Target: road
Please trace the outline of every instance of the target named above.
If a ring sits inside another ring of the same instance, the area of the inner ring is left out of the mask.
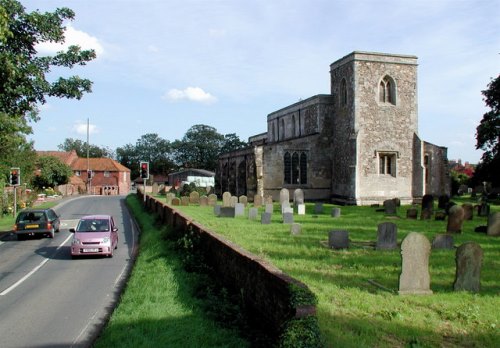
[[[12,235],[4,237],[0,244],[0,346],[4,348],[11,347],[88,347],[95,338],[117,300],[122,285],[132,264],[137,241],[137,232],[125,206],[124,196],[89,196],[66,201],[55,207],[55,211],[61,216],[61,230],[54,239],[44,238],[35,238],[19,241]],[[119,244],[113,258],[98,258],[94,257],[72,260],[70,254],[70,246],[72,235],[68,229],[74,227],[81,216],[98,213],[113,215],[119,231]]]

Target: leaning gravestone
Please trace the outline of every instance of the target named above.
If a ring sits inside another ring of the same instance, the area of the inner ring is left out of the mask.
[[[330,248],[335,249],[345,249],[349,248],[349,242],[348,231],[344,230],[333,230],[329,232],[328,245]]]
[[[437,234],[434,238],[432,242],[432,249],[453,249],[454,247],[454,243],[453,236],[449,234]]]
[[[189,206],[189,197],[186,196],[182,196],[181,199],[181,205],[184,206]]]
[[[420,219],[422,220],[431,219],[433,211],[434,202],[434,198],[433,195],[427,194],[423,196],[422,201],[422,206],[421,215]]]
[[[453,286],[455,291],[459,291],[463,290],[467,291],[476,292],[480,292],[480,276],[483,257],[483,250],[477,243],[471,242],[466,242],[459,247],[456,252],[456,272],[455,281]]]
[[[314,214],[322,214],[323,212],[323,203],[315,203],[314,210]]]
[[[283,223],[286,224],[292,224],[294,222],[294,218],[293,213],[287,212],[283,214]]]
[[[253,205],[258,208],[258,207],[262,206],[263,199],[261,195],[255,195],[254,198]]]
[[[272,214],[273,212],[274,205],[271,203],[272,204],[267,204],[266,202],[265,208],[265,212],[268,213]]]
[[[280,191],[280,204],[283,205],[285,203],[289,203],[290,199],[289,198],[289,190],[285,188],[282,188]]]
[[[447,232],[456,233],[461,233],[462,229],[462,226],[464,218],[464,211],[461,206],[455,205],[450,208],[448,217]]]
[[[378,225],[377,239],[376,248],[378,250],[391,250],[397,248],[397,228],[396,224],[389,222],[385,222]]]
[[[180,199],[176,197],[174,197],[171,202],[173,206],[179,206],[180,204]]]
[[[291,228],[290,230],[292,235],[299,235],[301,232],[301,225],[298,223],[293,223],[291,224]]]
[[[206,196],[201,196],[199,200],[200,207],[201,206],[208,206],[208,197]]]
[[[244,216],[245,211],[245,207],[243,203],[236,203],[235,206],[235,216]]]
[[[189,203],[192,204],[199,204],[200,198],[200,196],[198,192],[196,191],[194,191],[190,193],[189,198]]]
[[[487,233],[488,236],[500,236],[500,212],[495,212],[497,213],[491,213],[488,218]]]
[[[302,189],[298,188],[294,190],[293,196],[293,200],[294,206],[298,206],[300,204],[304,204],[304,193]]]
[[[223,193],[222,200],[222,206],[225,207],[230,207],[231,205],[231,193],[230,193],[226,191],[226,192]]]
[[[251,220],[256,220],[258,215],[258,208],[254,207],[253,207],[249,209],[249,213],[248,218]]]
[[[217,195],[215,194],[210,194],[208,197],[208,205],[211,206],[215,206],[217,203]]]
[[[399,282],[399,295],[414,294],[432,294],[430,287],[429,259],[431,248],[429,240],[422,234],[415,232],[410,232],[403,241],[401,246],[402,262],[402,270]]]
[[[217,204],[215,205],[214,206],[214,215],[216,216],[220,216],[221,209],[221,205]]]
[[[337,207],[333,208],[332,207],[331,213],[331,217],[337,218],[341,216],[341,209]]]
[[[464,211],[464,220],[473,220],[473,205],[471,204],[463,204],[462,207]]]
[[[407,219],[417,219],[418,215],[418,209],[416,207],[412,207],[407,210]]]
[[[305,204],[299,204],[297,207],[298,216],[299,215],[305,215],[306,211],[305,206]]]
[[[238,197],[234,196],[231,196],[230,201],[230,207],[235,207],[235,206],[238,202]]]
[[[271,222],[271,218],[272,214],[267,212],[265,212],[261,214],[261,224],[270,224]]]
[[[248,200],[247,196],[243,195],[239,197],[239,203],[240,203],[244,204],[245,208],[247,206]]]
[[[387,215],[396,215],[396,203],[392,199],[390,200],[385,200],[383,203],[384,209],[384,213]]]
[[[235,216],[235,208],[233,207],[221,207],[219,217],[227,217],[234,218]]]

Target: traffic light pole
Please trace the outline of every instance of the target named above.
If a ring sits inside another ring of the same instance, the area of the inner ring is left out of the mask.
[[[14,219],[17,215],[17,186],[14,186],[14,204],[13,213]]]
[[[143,199],[145,203],[146,201],[146,179],[145,177],[143,183],[144,192]]]

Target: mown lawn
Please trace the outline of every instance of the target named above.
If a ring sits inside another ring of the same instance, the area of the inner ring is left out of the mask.
[[[389,218],[372,207],[341,206],[341,218],[330,218],[331,205],[325,204],[323,214],[313,216],[313,205],[308,204],[306,216],[294,215],[295,221],[302,225],[302,234],[294,236],[290,232],[290,225],[283,225],[276,204],[271,225],[261,225],[260,221],[251,221],[244,217],[222,218],[215,217],[211,207],[189,206],[176,207],[191,216],[197,221],[253,253],[271,262],[285,272],[307,284],[318,297],[317,311],[321,330],[328,347],[338,347],[500,347],[500,276],[500,238],[489,237],[482,233],[474,232],[475,227],[486,224],[486,218],[474,216],[474,220],[464,222],[463,233],[454,235],[455,247],[469,240],[479,243],[484,251],[480,293],[454,292],[452,287],[455,275],[455,250],[442,250],[432,251],[430,259],[431,288],[433,296],[401,296],[397,294],[401,269],[401,250],[387,251],[376,251],[369,244],[376,241],[377,225],[382,222],[391,221],[398,225],[398,244],[410,232],[421,232],[431,240],[435,234],[446,232],[446,222],[431,220],[406,220],[406,211],[410,206],[399,207],[397,219]],[[344,229],[349,231],[351,246],[348,250],[335,251],[325,247],[331,229]],[[494,204],[491,211],[500,211],[500,206]]]

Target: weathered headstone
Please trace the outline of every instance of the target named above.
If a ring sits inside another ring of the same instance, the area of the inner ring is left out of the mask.
[[[265,212],[261,214],[261,224],[270,224],[271,222],[271,218],[272,214],[267,212]]]
[[[337,218],[341,216],[341,209],[337,207],[333,208],[332,207],[331,213],[331,217]]]
[[[478,216],[485,217],[489,216],[490,212],[490,205],[486,203],[483,203],[478,206]]]
[[[454,206],[458,204],[454,203],[456,202],[450,201],[446,204],[445,211],[446,212],[444,213],[449,214],[450,209]]]
[[[301,225],[298,223],[293,223],[291,224],[291,228],[290,230],[292,235],[297,235],[301,233]]]
[[[441,209],[446,209],[450,201],[450,199],[449,195],[440,195],[438,199],[438,208]]]
[[[464,211],[461,206],[455,205],[454,206],[450,208],[448,217],[447,232],[456,233],[461,233],[462,229],[462,226],[464,218]]]
[[[172,199],[175,198],[175,194],[174,194],[170,192],[166,194],[166,203],[170,205],[172,204]]]
[[[453,236],[449,234],[437,234],[434,238],[432,242],[432,249],[453,249],[454,247],[454,243]]]
[[[432,294],[430,287],[429,259],[431,248],[429,240],[422,234],[416,232],[412,232],[406,236],[401,245],[402,263],[402,270],[399,281],[399,294],[403,295],[410,294]]]
[[[483,256],[483,250],[477,243],[471,242],[466,242],[456,249],[456,272],[454,284],[453,286],[455,291],[462,291],[462,290],[474,292],[480,292],[480,278]]]
[[[421,215],[420,219],[422,220],[431,219],[433,211],[434,203],[434,199],[433,195],[427,194],[423,196],[422,200]]]
[[[391,199],[392,200],[385,200],[383,203],[384,209],[384,213],[387,215],[395,215],[397,214],[395,201]]]
[[[210,194],[208,197],[208,205],[213,206],[215,206],[217,203],[217,195],[215,194]]]
[[[268,213],[272,214],[273,212],[274,206],[271,202],[271,204],[266,203],[265,208],[265,212]]]
[[[188,206],[189,204],[189,197],[185,196],[182,196],[181,199],[181,205],[184,206]]]
[[[314,214],[322,214],[323,212],[323,203],[315,203],[314,210]]]
[[[180,204],[180,199],[176,197],[173,197],[171,202],[173,206],[179,206]]]
[[[231,196],[230,201],[230,207],[235,207],[238,202],[238,197],[235,196]]]
[[[282,215],[284,213],[285,209],[290,208],[291,208],[290,203],[288,202],[284,202],[286,203],[281,204],[281,211]],[[293,208],[292,211],[293,213]]]
[[[391,250],[397,248],[397,225],[393,223],[389,222],[385,222],[378,225],[377,239],[376,248],[378,250]]]
[[[293,196],[293,200],[294,206],[298,206],[300,204],[304,204],[304,193],[302,189],[298,188],[294,190]]]
[[[280,191],[280,203],[282,206],[285,202],[288,203],[289,203],[290,199],[289,198],[289,190],[285,188],[282,188]]]
[[[345,249],[349,248],[349,242],[348,231],[344,230],[333,230],[329,232],[329,236],[328,243],[329,247],[333,249]]]
[[[236,203],[235,206],[235,216],[244,216],[245,211],[245,207],[243,203]]]
[[[208,197],[206,196],[201,196],[199,200],[200,207],[201,206],[208,206]]]
[[[214,215],[216,216],[220,216],[221,209],[221,205],[217,204],[213,206],[214,210]]]
[[[282,214],[289,213],[293,214],[293,208],[290,206],[285,206],[283,207],[282,208]]]
[[[400,198],[393,198],[394,203],[396,207],[400,207],[401,206],[401,202]]]
[[[258,208],[258,207],[262,206],[263,198],[261,195],[255,195],[254,198],[253,205]]]
[[[248,216],[250,220],[256,220],[258,215],[258,208],[254,207],[253,207],[249,209],[249,214]]]
[[[247,196],[243,195],[242,194],[239,198],[239,203],[240,203],[244,204],[245,208],[247,206],[248,200]]]
[[[487,233],[488,236],[500,236],[500,212],[495,212],[497,213],[491,213],[488,218]]]
[[[158,183],[153,183],[152,188],[152,193],[153,195],[157,195],[159,191],[159,187]]]
[[[286,224],[292,224],[294,222],[294,218],[293,213],[288,212],[283,214],[283,223]]]
[[[297,207],[298,216],[299,215],[305,215],[306,211],[306,209],[304,208],[306,208],[305,204],[299,204]]]
[[[192,191],[189,196],[189,203],[192,204],[199,204],[200,196],[198,192],[196,191]]]
[[[230,207],[231,205],[231,193],[226,191],[226,192],[223,193],[222,198],[222,206],[225,207]]]
[[[438,221],[444,221],[446,220],[446,216],[447,216],[445,212],[443,211],[437,211],[435,214],[435,220]]]
[[[264,200],[265,204],[273,204],[273,200],[272,195],[267,195]]]
[[[227,217],[234,218],[235,216],[235,208],[233,207],[224,207],[224,206],[220,208],[220,212],[219,217]]]
[[[417,219],[418,215],[418,209],[416,207],[412,207],[407,210],[407,219]]]
[[[473,220],[473,210],[474,212],[473,205],[471,204],[463,204],[462,207],[464,211],[464,220]]]

